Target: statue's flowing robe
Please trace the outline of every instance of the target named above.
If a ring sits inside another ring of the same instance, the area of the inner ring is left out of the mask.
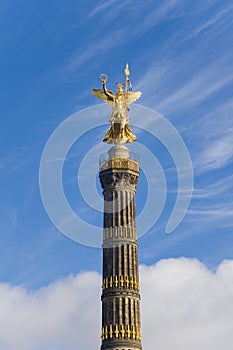
[[[136,136],[132,131],[128,123],[129,122],[129,118],[126,112],[127,108],[124,101],[120,101],[114,100],[116,101],[108,101],[108,103],[111,107],[112,108],[112,112],[110,118],[111,125],[104,138],[103,141],[107,143],[114,144],[121,144],[128,143],[132,142],[136,140]]]

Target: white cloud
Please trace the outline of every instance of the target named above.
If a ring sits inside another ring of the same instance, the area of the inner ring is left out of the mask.
[[[29,292],[22,287],[15,287],[5,284],[0,284],[0,348],[6,350],[16,349],[19,350],[45,350],[49,349],[66,350],[78,349],[87,350],[95,347],[98,343],[100,328],[99,330],[100,307],[98,300],[100,297],[100,276],[94,272],[82,273],[75,277],[71,276],[51,284],[47,287],[38,290],[34,292]]]
[[[162,64],[158,61],[150,65],[144,73],[142,79],[135,84],[134,89],[139,89],[143,91],[142,99],[144,103],[164,114],[174,114],[189,110],[190,115],[190,108],[200,104],[207,100],[227,86],[233,80],[233,76],[230,72],[231,62],[231,57],[226,55],[208,65],[196,66],[196,62],[198,59],[198,53],[201,49],[199,48],[178,57],[174,57],[172,60],[164,58]],[[191,71],[186,67],[194,67]]]
[[[158,6],[154,1],[150,2],[152,3],[152,7],[148,10],[137,24],[136,28],[136,32],[138,33],[143,32],[155,26],[160,22],[164,21],[168,18],[173,18],[181,16],[181,14],[184,12],[181,10],[182,6],[181,7],[182,1],[178,0],[170,0],[168,1],[159,3]]]
[[[226,176],[222,175],[221,179],[217,181],[212,181],[208,177],[208,183],[200,181],[200,187],[194,189],[192,198],[197,200],[193,204],[188,211],[188,215],[185,221],[192,222],[199,222],[202,226],[202,230],[204,233],[204,225],[208,226],[209,228],[218,225],[219,228],[226,227],[233,227],[233,204],[232,199],[233,179],[233,175]]]
[[[233,261],[224,262],[220,265],[216,273],[209,272],[206,267],[196,260],[192,260],[184,259],[170,259],[161,261],[156,265],[148,268],[143,266],[141,270],[142,300],[142,313],[144,344],[144,349],[156,348],[164,350],[183,350],[187,349],[194,350],[198,349],[213,350],[217,350],[221,349],[228,350],[232,349],[233,305]]]
[[[202,70],[194,75],[189,81],[172,93],[167,97],[161,100],[157,107],[158,109],[171,111],[176,110],[181,110],[185,108],[190,107],[199,103],[205,100],[215,93],[220,90],[233,79],[233,75],[229,74],[228,68],[224,70],[224,68],[219,65],[219,69],[223,68],[222,69],[220,74],[215,73],[219,64],[214,63],[214,64],[207,68],[202,69]]]
[[[77,51],[73,53],[59,74],[63,73],[68,74],[80,71],[82,66],[87,66],[88,62],[93,61],[92,66],[95,60],[102,62],[107,53],[111,53],[112,50],[117,47],[119,52],[121,46],[127,42],[141,37],[144,33],[148,31],[161,21],[165,21],[167,17],[171,18],[179,16],[181,11],[180,0],[170,0],[165,3],[157,4],[152,0],[145,2],[147,3],[141,2],[135,3],[129,0],[121,2],[113,0],[106,1],[100,1],[89,13],[89,17],[87,21],[95,19],[95,20],[99,19],[94,31],[86,32],[85,43],[79,47]],[[127,56],[127,50],[122,56]]]
[[[200,188],[195,188],[192,195],[192,198],[199,199],[203,199],[216,197],[219,195],[225,194],[225,198],[226,200],[226,196],[230,191],[230,194],[233,187],[233,175],[229,175],[231,176],[224,177],[217,181],[209,184]]]
[[[110,1],[106,1],[102,2],[95,7],[90,13],[89,16],[92,17],[93,17],[103,11],[105,11],[119,3],[117,0],[108,0]]]
[[[70,74],[76,71],[80,70],[83,65],[87,66],[88,62],[94,59],[107,50],[110,50],[116,46],[123,36],[123,29],[118,29],[111,32],[111,35],[108,35],[97,38],[92,39],[91,43],[87,40],[85,43],[85,47],[79,48],[79,50],[72,55],[63,70],[65,72]],[[114,37],[114,40],[111,38]]]
[[[188,210],[188,212],[190,215],[188,219],[186,219],[190,222],[198,222],[204,224],[208,224],[210,228],[212,224],[212,226],[217,222],[219,227],[233,227],[233,211],[232,207],[233,205],[232,201],[230,202],[217,204],[211,205],[211,204],[192,209]]]
[[[232,118],[233,104],[233,100],[232,98],[219,104],[217,108],[212,108],[205,113],[199,120],[192,122],[191,129],[193,133],[201,134],[201,139],[204,139],[204,143],[206,144],[206,141],[213,140],[220,137],[226,135],[226,131],[231,131],[232,127]]]
[[[197,260],[181,258],[163,260],[151,267],[141,266],[142,321],[143,331],[143,350],[157,348],[161,350],[170,350],[172,345],[173,350],[199,349],[212,350],[230,350],[232,345],[233,311],[233,261],[225,261],[220,265],[215,273],[211,272]],[[31,292],[20,286],[16,287],[0,283],[0,348],[10,350],[49,350],[54,349],[58,350],[89,349],[99,348],[100,342],[100,291],[101,277],[95,272],[85,272],[75,276],[71,276],[51,284],[44,288]]]
[[[220,138],[213,141],[209,143],[205,149],[198,155],[195,161],[195,165],[199,172],[201,172],[219,168],[224,166],[228,164],[232,160],[233,156],[233,129],[228,131],[228,132]]]
[[[232,10],[233,6],[233,5],[230,5],[230,6],[224,9],[216,14],[212,17],[207,20],[204,24],[202,24],[195,29],[192,34],[188,36],[185,40],[188,40],[198,35],[209,28],[210,27],[214,25],[222,19],[222,17],[229,13]]]
[[[224,166],[228,165],[232,162],[233,154],[232,150],[233,142],[232,114],[233,106],[233,100],[231,99],[222,102],[218,107],[211,110],[201,117],[197,121],[193,120],[190,125],[189,136],[198,141],[194,141],[196,144],[195,154],[193,157],[193,163],[197,174],[201,174],[210,170],[219,169]]]

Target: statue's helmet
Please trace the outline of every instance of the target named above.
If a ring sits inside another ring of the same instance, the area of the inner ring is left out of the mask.
[[[117,87],[116,96],[119,97],[124,95],[124,93],[123,88],[124,84],[117,83],[118,89]]]

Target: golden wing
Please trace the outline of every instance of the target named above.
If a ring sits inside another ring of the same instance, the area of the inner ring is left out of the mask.
[[[142,93],[139,91],[135,91],[137,92],[127,92],[126,95],[126,104],[128,105],[140,98],[140,97]]]
[[[91,91],[94,96],[98,98],[107,102],[109,102],[109,97],[105,94],[104,90],[96,89],[92,89]],[[109,94],[114,96],[111,90],[107,90],[107,91]]]

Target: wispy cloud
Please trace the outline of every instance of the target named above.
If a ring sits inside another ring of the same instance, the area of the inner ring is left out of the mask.
[[[203,114],[199,120],[193,120],[191,124],[192,132],[196,135],[201,133],[201,137],[206,144],[206,141],[213,140],[220,138],[225,135],[227,131],[231,130],[232,126],[233,97],[229,97],[231,98],[227,100],[224,99],[221,103],[218,103],[217,107],[212,108],[206,110],[204,116]]]
[[[216,93],[233,80],[233,75],[230,68],[231,61],[228,57],[224,57],[208,66],[194,71],[189,71],[189,77],[185,77],[179,57],[173,61],[167,62],[161,66],[158,64],[150,67],[143,78],[143,80],[138,83],[138,86],[144,86],[144,93],[147,97],[144,99],[150,103],[154,100],[154,107],[160,111],[167,113],[182,111],[206,100]],[[177,81],[177,75],[181,74],[181,78]]]
[[[223,203],[219,204],[212,205],[212,207],[208,206],[200,206],[196,208],[192,207],[192,209],[188,210],[188,214],[189,214],[188,218],[186,220],[190,222],[195,222],[198,220],[199,223],[203,223],[207,224],[208,223],[212,225],[216,222],[219,228],[224,227],[233,227],[233,202],[230,203],[224,204]]]
[[[31,160],[31,156],[30,151],[28,148],[24,147],[14,147],[14,149],[7,150],[9,151],[4,154],[5,155],[0,156],[0,171],[3,175],[3,172],[8,175],[14,173],[16,173],[24,169],[28,164]]]
[[[148,0],[147,2],[138,2],[136,3],[128,0],[121,2],[114,0],[111,0],[103,2],[101,1],[89,14],[90,17],[93,17],[101,13],[102,26],[103,25],[110,22],[114,18],[119,18],[119,24],[124,24],[127,28],[127,23],[130,19],[131,24],[135,22],[134,31],[129,31],[127,38],[137,35],[144,32],[158,23],[165,20],[167,16],[171,17],[175,17],[181,11],[180,0],[169,0],[165,3],[161,2],[156,3],[152,0]]]
[[[153,6],[149,9],[137,24],[136,28],[135,28],[137,33],[139,33],[147,31],[147,30],[152,28],[159,23],[166,20],[168,18],[174,18],[178,16],[181,16],[183,12],[181,6],[180,6],[183,1],[177,0],[169,0],[169,1],[158,3],[157,7],[154,1],[152,1]]]
[[[110,8],[111,8],[117,4],[119,5],[121,3],[117,0],[110,0],[108,1],[102,1],[98,4],[97,5],[89,14],[90,17],[93,17],[100,14],[100,13],[105,11],[109,9]]]
[[[74,53],[65,66],[63,70],[66,74],[69,73],[73,73],[74,71],[78,71],[84,65],[85,65],[87,70],[88,68],[87,64],[95,57],[98,57],[102,53],[110,50],[117,45],[118,45],[119,39],[124,38],[123,31],[122,29],[118,29],[112,32],[111,31],[111,35],[104,36],[95,40],[91,43],[89,43],[87,39],[87,41],[85,45],[75,53]],[[114,41],[113,39],[114,36]]]
[[[171,0],[165,3],[167,4],[161,3],[155,4],[153,0],[146,3],[137,3],[136,5],[130,1],[118,2],[114,0],[110,0],[105,2],[101,2],[92,9],[89,14],[90,19],[99,15],[98,22],[98,26],[95,27],[95,31],[91,31],[87,33],[85,43],[77,52],[73,54],[65,65],[64,72],[71,73],[75,71],[92,59],[98,57],[103,52],[106,54],[111,51],[114,47],[118,47],[124,44],[140,37],[146,32],[151,29],[162,20],[164,20],[168,17],[175,17],[181,12],[180,1],[176,0]]]
[[[233,188],[233,175],[231,175],[227,177],[224,177],[221,179],[211,184],[209,184],[205,187],[199,188],[195,188],[193,191],[193,195],[191,196],[195,199],[206,199],[216,197],[219,195],[221,195],[226,192],[227,192]]]
[[[200,34],[204,31],[208,30],[210,27],[214,25],[222,19],[225,15],[229,15],[233,8],[233,5],[231,5],[226,8],[220,11],[216,14],[210,18],[204,23],[200,25],[188,36],[183,40],[188,40],[193,38]]]
[[[213,141],[209,143],[207,147],[197,156],[194,162],[194,166],[197,168],[198,172],[203,172],[216,169],[223,167],[233,160],[233,129],[228,131],[228,132],[220,138]]]

